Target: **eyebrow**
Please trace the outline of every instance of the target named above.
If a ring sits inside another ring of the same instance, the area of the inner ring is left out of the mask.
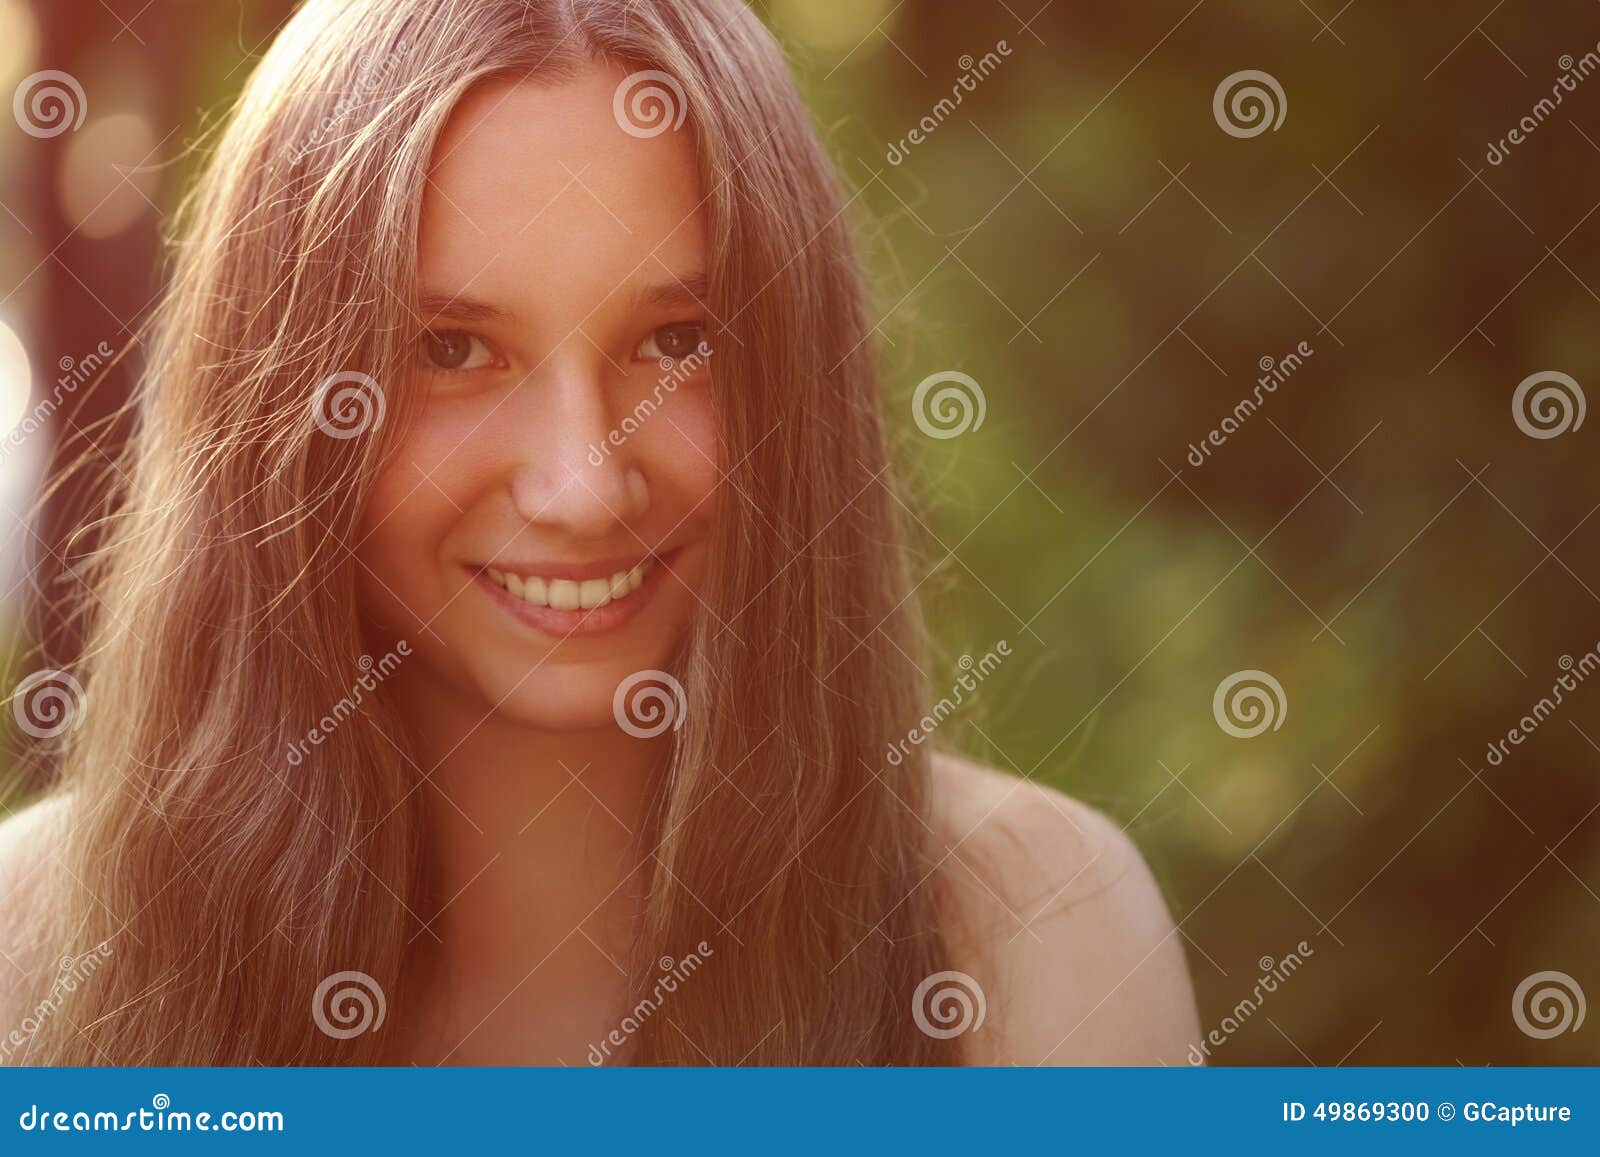
[[[506,321],[510,316],[506,311],[494,305],[465,293],[447,293],[429,290],[422,293],[418,306],[419,313],[431,322],[442,317],[468,322]]]
[[[672,308],[701,305],[709,295],[709,280],[704,272],[695,271],[672,277],[670,280],[641,288],[632,294],[632,299],[638,307]]]
[[[513,319],[510,312],[494,304],[464,292],[454,293],[426,289],[419,297],[418,312],[430,322],[443,318],[470,323],[503,322]],[[709,279],[703,272],[694,271],[633,290],[626,298],[635,308],[667,309],[701,305],[709,294]]]

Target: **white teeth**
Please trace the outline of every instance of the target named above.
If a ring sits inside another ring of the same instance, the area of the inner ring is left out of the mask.
[[[547,606],[560,611],[586,610],[602,607],[615,600],[623,598],[639,588],[655,565],[652,557],[626,571],[620,571],[607,578],[598,578],[579,581],[564,579],[548,579],[538,576],[525,576],[492,568],[486,568],[489,578],[515,596],[535,605]]]
[[[594,579],[581,582],[579,586],[579,596],[581,609],[592,609],[607,604],[611,599],[610,581],[606,579]]]
[[[579,609],[580,604],[580,593],[579,586],[575,581],[564,579],[553,579],[548,581],[548,596],[549,604],[553,609],[567,611]]]

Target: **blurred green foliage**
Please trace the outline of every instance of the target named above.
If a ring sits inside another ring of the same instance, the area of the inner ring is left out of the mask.
[[[864,218],[905,461],[926,504],[925,593],[947,655],[932,684],[953,685],[957,659],[1008,638],[1017,656],[986,682],[960,739],[966,751],[1086,798],[1126,824],[1160,877],[1186,945],[1207,1030],[1252,993],[1262,957],[1281,959],[1305,939],[1316,954],[1212,1055],[1213,1063],[1596,1063],[1600,1048],[1586,1031],[1535,1040],[1515,1026],[1512,993],[1530,973],[1557,969],[1600,995],[1600,682],[1582,687],[1497,768],[1485,753],[1555,685],[1561,661],[1600,647],[1600,470],[1590,424],[1549,440],[1526,437],[1512,420],[1512,392],[1533,371],[1563,370],[1593,394],[1600,277],[1600,80],[1577,88],[1499,167],[1484,155],[1600,38],[1593,7],[1571,1],[1495,16],[1424,3],[1349,6],[1329,29],[1305,5],[1030,5],[921,3],[858,13],[859,47],[810,46],[771,9]],[[985,425],[948,441],[925,438],[910,419],[915,384],[945,368],[972,374],[987,396]],[[1248,740],[1226,735],[1211,713],[1218,682],[1242,668],[1272,672],[1288,700],[1280,728]],[[1282,127],[1245,140],[1220,131],[1211,98],[1224,77],[1246,68],[1272,73],[1288,101]],[[1281,359],[1304,340],[1314,352],[1198,467],[1188,453],[1253,390],[1262,358]],[[888,152],[1002,38],[1012,51],[896,165]]]

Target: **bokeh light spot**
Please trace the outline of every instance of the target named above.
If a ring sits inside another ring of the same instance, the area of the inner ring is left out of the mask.
[[[59,175],[59,193],[65,218],[85,236],[96,238],[110,237],[129,226],[151,207],[150,197],[158,182],[155,167],[159,159],[151,156],[157,142],[147,121],[139,115],[124,112],[92,121],[68,140]]]

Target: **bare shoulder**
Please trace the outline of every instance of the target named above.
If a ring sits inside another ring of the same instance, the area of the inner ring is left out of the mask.
[[[66,820],[70,797],[53,795],[7,814],[0,813],[0,1025],[10,1026],[22,1019],[22,1005],[32,985],[36,983],[45,954],[37,921],[45,884],[53,871],[53,853]]]
[[[933,758],[934,817],[954,911],[951,938],[956,967],[970,975],[985,995],[986,1019],[970,1038],[975,1060],[980,1064],[1180,1064],[1200,1030],[1180,936],[1147,864],[1127,835],[1104,814],[1054,789],[946,754]]]

